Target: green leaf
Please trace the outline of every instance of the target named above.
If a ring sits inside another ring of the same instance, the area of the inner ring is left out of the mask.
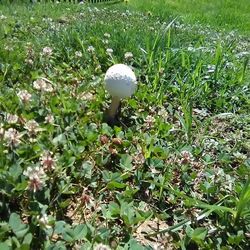
[[[0,249],[3,250],[9,250],[12,248],[6,244],[8,243],[2,242],[4,243],[0,243]]]
[[[67,249],[65,245],[65,242],[59,241],[54,244],[50,245],[50,246],[45,248],[45,249],[50,250],[66,250]]]
[[[136,224],[135,211],[135,210],[133,206],[131,201],[131,203],[123,202],[122,201],[121,206],[120,215],[121,217],[124,221],[127,226],[132,226],[130,225]]]
[[[116,189],[114,188],[122,189],[126,187],[126,184],[117,182],[116,181],[112,181],[108,183],[107,187],[110,189]]]
[[[56,221],[55,224],[55,233],[58,234],[62,234],[64,231],[66,223],[63,221]]]
[[[69,199],[67,199],[59,203],[60,208],[65,208],[69,206],[71,202],[71,200]]]
[[[242,241],[242,239],[243,241],[245,237],[244,236],[244,232],[241,230],[237,232],[237,235],[229,235],[228,240],[228,241],[231,245],[235,244],[233,245],[237,245],[239,246]]]
[[[11,242],[12,246],[14,244],[16,246],[18,247],[16,248],[20,248],[21,244],[20,246],[20,243],[17,238],[13,236],[12,238],[11,236],[11,240],[12,244]]]
[[[28,182],[26,181],[21,182],[23,183],[18,183],[15,188],[16,191],[23,191],[27,188]]]
[[[29,229],[27,225],[23,224],[21,220],[19,215],[15,213],[12,213],[9,220],[9,224],[11,228],[17,237],[18,238],[23,238],[28,231]]]
[[[110,230],[107,228],[100,228],[98,231],[97,236],[98,234],[98,240],[100,237],[100,241],[104,241],[109,239],[110,234]]]
[[[110,202],[108,208],[108,209],[110,212],[112,216],[116,216],[120,214],[120,208],[118,204],[114,202]]]
[[[1,224],[0,222],[0,238],[1,240],[1,236],[8,232],[9,230],[10,232],[10,227],[6,222],[2,222]]]
[[[20,248],[18,249],[23,250],[29,250],[30,248],[30,244],[22,244]]]
[[[123,169],[128,170],[132,170],[132,157],[130,155],[126,154],[124,154],[123,156],[122,154],[120,161],[120,165]]]
[[[12,180],[16,182],[17,178],[19,178],[19,177],[23,171],[23,170],[17,162],[16,164],[15,164],[10,167],[8,172],[9,174],[12,178]]]
[[[74,235],[74,239],[77,240],[83,240],[86,236],[88,232],[88,229],[86,225],[82,224],[83,225],[77,225],[74,229],[73,231]]]
[[[33,234],[29,233],[24,237],[23,244],[25,244],[30,245],[30,244],[32,240],[32,235]]]
[[[67,226],[62,234],[64,240],[68,242],[73,242],[74,240],[74,233],[73,229],[70,228],[70,226]]]
[[[113,129],[105,123],[102,124],[101,134],[105,134],[109,136],[112,136],[113,134]]]
[[[193,231],[191,236],[192,240],[193,240],[198,243],[204,240],[207,234],[208,230],[206,228],[200,227],[198,228],[197,228]]]
[[[67,140],[64,134],[61,134],[57,136],[52,140],[52,142],[55,146],[56,144],[56,146],[62,144],[60,145],[66,144]]]
[[[81,167],[82,171],[81,170],[81,175],[79,176],[84,177],[90,179],[91,179],[93,166],[91,162],[89,161],[85,162],[84,162]]]
[[[139,244],[135,239],[131,239],[124,247],[124,249],[135,250],[145,250],[146,248]]]

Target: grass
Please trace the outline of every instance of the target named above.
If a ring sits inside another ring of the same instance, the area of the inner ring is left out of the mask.
[[[148,1],[142,6],[139,2],[132,1],[122,4],[79,5],[62,3],[58,4],[0,4],[0,108],[1,112],[0,133],[0,249],[110,249],[160,249],[233,249],[249,249],[249,189],[249,153],[250,149],[249,138],[250,125],[249,106],[249,42],[246,36],[247,32],[241,25],[228,22],[228,26],[214,20],[215,11],[207,12],[205,18],[197,24],[197,12],[176,1],[176,11],[170,12],[163,1],[152,2]],[[118,123],[110,127],[103,118],[111,99],[104,87],[104,74],[113,63],[124,63],[132,67],[138,79],[138,89],[133,97],[122,101],[122,113]],[[220,11],[225,15],[236,2],[227,0],[227,7]],[[193,6],[205,6],[207,2],[193,2]],[[126,52],[131,52],[133,56],[125,57]],[[230,29],[239,29],[229,33]]]
[[[145,12],[149,11],[156,15],[159,15],[163,18],[168,18],[171,16],[180,16],[186,22],[195,24],[200,23],[204,25],[209,25],[218,30],[222,29],[228,31],[234,30],[238,30],[242,34],[249,35],[250,25],[250,4],[248,0],[237,1],[225,0],[218,1],[214,0],[210,1],[204,0],[199,1],[195,0],[180,0],[176,1],[168,0],[161,0],[157,1],[149,0],[142,1],[136,0],[132,0],[128,2],[131,7]]]

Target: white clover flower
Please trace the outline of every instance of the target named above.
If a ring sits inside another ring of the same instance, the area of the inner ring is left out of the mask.
[[[40,216],[37,216],[38,221],[40,226],[41,227],[47,229],[52,227],[49,225],[49,222],[48,215],[46,214],[44,214]]]
[[[112,249],[108,246],[101,243],[97,245],[94,247],[94,250],[110,250]]]
[[[4,20],[8,18],[7,17],[3,15],[0,15],[0,20]]]
[[[42,168],[37,166],[38,167],[28,167],[23,173],[27,178],[28,176],[29,181],[28,183],[28,187],[30,191],[37,192],[38,190],[42,190],[45,185],[45,178],[46,176],[43,169]]]
[[[166,123],[169,115],[168,114],[168,113],[165,108],[161,108],[158,112],[158,116],[160,116]]]
[[[78,99],[84,100],[85,101],[89,101],[94,100],[94,95],[90,92],[85,92],[81,93],[78,97]]]
[[[112,55],[113,53],[113,49],[109,48],[108,49],[107,47],[106,52],[108,55]]]
[[[181,159],[180,163],[183,164],[188,164],[192,162],[193,161],[193,157],[192,153],[188,152],[190,151],[183,150],[180,154],[181,155]]]
[[[41,164],[45,171],[46,170],[51,171],[51,170],[55,169],[55,165],[57,160],[55,157],[52,157],[53,153],[49,151],[44,151],[40,158],[40,160]]]
[[[109,38],[112,36],[108,33],[104,33],[104,37]]]
[[[33,82],[33,87],[38,90],[45,92],[53,92],[53,88],[51,84],[50,83],[45,81],[45,80],[40,78]]]
[[[34,63],[35,62],[31,59],[25,59],[25,63],[32,66]]]
[[[53,22],[53,19],[48,17],[47,18],[43,18],[42,21],[44,22],[48,22],[49,23]]]
[[[48,114],[45,118],[45,123],[49,124],[53,124],[54,122],[54,116],[52,114]]]
[[[33,177],[31,176],[37,175],[41,177],[44,177],[45,173],[43,169],[44,168],[42,168],[38,166],[34,167],[28,167],[23,173],[26,177],[31,178]]]
[[[45,87],[44,91],[50,93],[54,91],[54,90],[51,84],[47,82],[46,85],[46,89]]]
[[[76,57],[81,58],[82,56],[82,52],[80,51],[76,51],[75,54]]]
[[[38,123],[34,120],[31,120],[27,122],[24,127],[27,131],[28,130],[30,136],[36,135],[37,133],[37,132],[41,131],[41,130]]]
[[[90,53],[94,53],[95,52],[95,48],[92,46],[88,46],[87,51]]]
[[[14,50],[15,49],[11,46],[7,45],[4,47],[5,50],[9,52]]]
[[[20,139],[22,136],[17,130],[13,128],[9,128],[6,132],[5,130],[4,137],[5,141],[7,142],[7,146],[12,147],[17,147],[20,143],[21,142]]]
[[[53,51],[53,49],[49,47],[44,47],[42,51],[42,55],[45,56],[50,57],[52,55]]]
[[[133,59],[133,55],[132,52],[126,52],[124,55],[125,60],[129,60]]]
[[[33,87],[38,90],[44,91],[46,87],[46,83],[43,79],[39,79],[33,82]]]
[[[204,147],[206,150],[217,149],[218,149],[219,143],[219,142],[212,138],[207,138],[204,143]]]
[[[32,96],[27,90],[20,90],[17,94],[18,98],[19,96],[20,101],[24,103],[25,104],[29,102]]]
[[[7,123],[12,124],[16,124],[18,121],[18,116],[14,114],[15,115],[12,114],[8,114],[7,113],[6,118]]]
[[[155,122],[155,118],[153,116],[149,115],[148,115],[145,120],[145,125],[147,129],[148,127],[148,129],[152,127],[153,127],[153,126]]]
[[[102,40],[103,43],[107,45],[108,43],[109,45],[109,40],[107,39]]]

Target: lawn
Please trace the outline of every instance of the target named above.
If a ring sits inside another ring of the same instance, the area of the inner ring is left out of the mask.
[[[131,0],[115,4],[107,3],[99,4],[47,3],[25,4],[18,1],[8,4],[6,0],[0,3],[0,249],[93,249],[97,250],[116,249],[250,249],[250,128],[249,53],[250,49],[249,32],[249,1],[167,1]],[[106,122],[105,115],[112,98],[105,89],[104,78],[107,69],[118,62],[129,65],[136,74],[138,86],[133,97],[122,100],[121,113],[116,123],[111,125]]]
[[[145,12],[150,11],[155,14],[167,19],[172,16],[176,16],[180,17],[183,21],[195,24],[199,23],[211,26],[215,29],[220,30],[224,30],[229,31],[237,29],[241,34],[250,35],[250,1],[246,0],[235,1],[231,0],[198,0],[157,0],[159,1],[151,0],[146,0],[142,1],[138,0],[132,0],[128,1],[128,5],[134,8]]]

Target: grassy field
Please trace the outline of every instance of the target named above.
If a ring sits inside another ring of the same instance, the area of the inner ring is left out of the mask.
[[[61,3],[25,4],[0,4],[0,249],[103,249],[250,249],[250,151],[249,36],[249,1],[131,1],[127,3],[94,5]],[[121,115],[116,126],[109,126],[104,118],[111,99],[104,86],[104,74],[115,62],[130,65],[137,77],[139,87],[134,96],[122,101]]]
[[[132,0],[127,3],[131,7],[145,12],[150,11],[156,15],[159,15],[163,18],[168,18],[172,16],[177,16],[182,18],[184,22],[195,23],[200,23],[204,25],[209,25],[218,30],[221,29],[229,31],[234,30],[238,30],[241,34],[250,35],[250,1],[246,0],[237,1],[229,0],[210,0],[212,1],[204,0],[160,0],[156,1],[152,0],[146,0],[142,1],[138,0]]]

